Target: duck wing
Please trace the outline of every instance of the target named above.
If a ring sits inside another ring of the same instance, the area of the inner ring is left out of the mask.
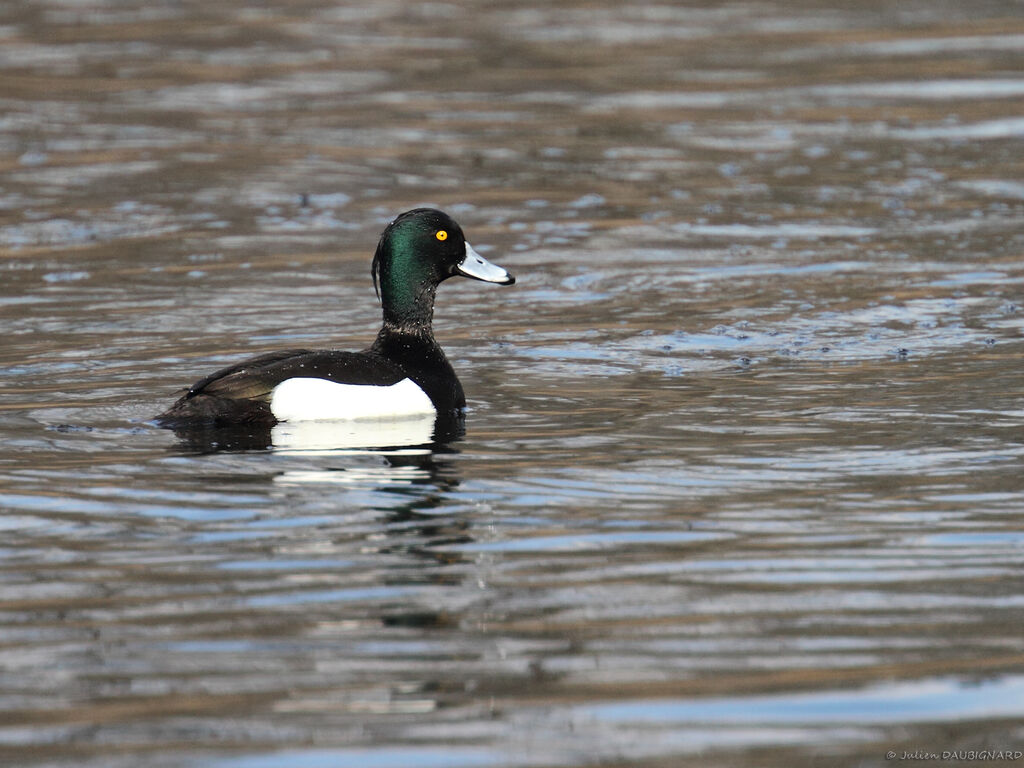
[[[363,352],[292,350],[287,352],[273,353],[260,356],[221,370],[198,382],[190,388],[187,398],[203,394],[229,399],[269,401],[275,387],[285,380],[293,378],[318,378],[344,384],[384,386],[392,385],[406,377],[398,366],[375,354]]]
[[[301,349],[292,349],[264,354],[218,370],[191,385],[182,399],[186,400],[201,394],[220,394],[218,389],[223,387],[225,391],[224,396],[246,399],[259,398],[259,391],[264,385],[258,382],[263,378],[260,374],[273,369],[275,364],[285,363],[290,359],[311,354],[311,350]],[[226,391],[231,389],[233,383],[240,391],[235,395],[228,395]],[[251,376],[251,383],[246,386],[246,380]],[[251,394],[242,391],[253,389]]]
[[[317,351],[298,349],[271,353],[252,358],[222,369],[198,381],[173,405],[155,420],[163,426],[203,424],[275,423],[269,405],[275,388],[285,380],[293,378],[318,378],[344,384],[389,386],[406,378],[406,374],[395,364],[372,352]]]

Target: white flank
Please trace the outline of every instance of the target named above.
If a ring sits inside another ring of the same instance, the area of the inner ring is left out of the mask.
[[[280,421],[352,420],[389,418],[436,413],[432,402],[422,389],[410,379],[406,378],[391,386],[377,386],[342,384],[319,378],[292,378],[284,381],[272,391],[271,410],[275,418]]]

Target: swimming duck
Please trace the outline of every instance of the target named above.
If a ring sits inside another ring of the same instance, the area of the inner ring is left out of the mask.
[[[370,270],[383,310],[383,325],[372,345],[362,352],[296,349],[265,354],[220,370],[194,383],[178,401],[156,419],[162,427],[265,425],[291,421],[407,417],[431,414],[448,417],[465,409],[464,389],[432,333],[432,320],[436,289],[441,282],[456,275],[507,286],[516,281],[510,273],[480,256],[465,239],[461,227],[443,211],[421,207],[399,215],[383,231]]]

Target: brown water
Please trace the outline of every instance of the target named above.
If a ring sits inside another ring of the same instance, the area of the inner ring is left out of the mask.
[[[224,768],[894,765],[905,754],[1024,749],[1024,396],[1020,364],[1024,353],[1024,14],[1018,1],[627,3],[605,2],[150,3],[139,0],[21,0],[0,4],[0,765]],[[509,290],[467,281],[442,287],[435,326],[471,400],[465,438],[440,447],[386,452],[294,447],[232,452],[188,444],[147,422],[194,379],[251,353],[294,346],[362,348],[380,322],[368,269],[378,233],[395,213],[423,203],[449,209],[481,252],[518,274]]]

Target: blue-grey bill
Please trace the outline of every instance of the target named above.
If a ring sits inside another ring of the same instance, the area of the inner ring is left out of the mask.
[[[466,254],[462,261],[457,265],[457,274],[483,281],[505,285],[514,284],[515,278],[507,270],[486,260],[475,251],[467,241],[465,245]]]

